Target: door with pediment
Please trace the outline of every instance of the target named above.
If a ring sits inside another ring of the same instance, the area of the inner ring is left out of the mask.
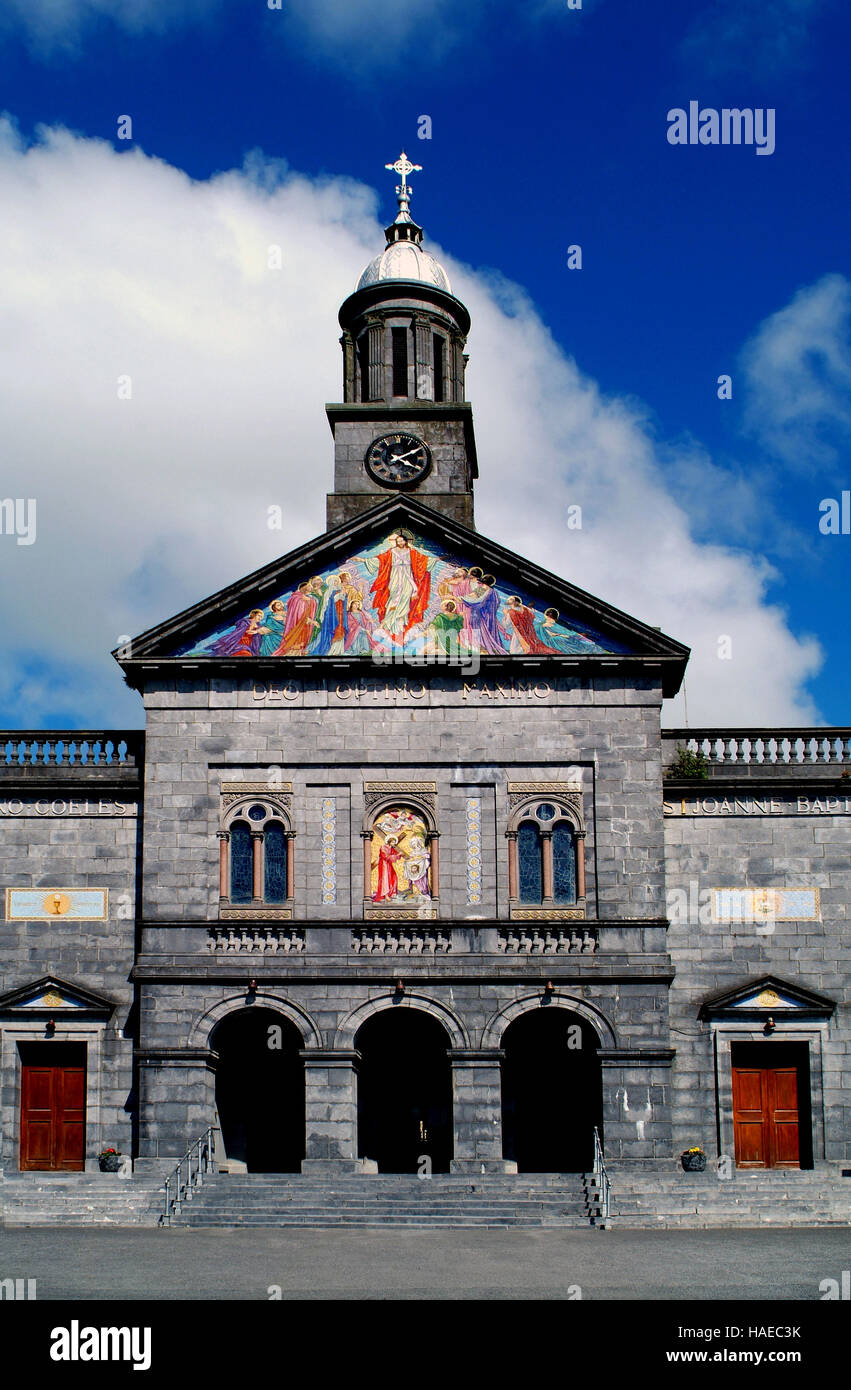
[[[20,1170],[61,1171],[82,1171],[85,1166],[86,1106],[86,1043],[33,1042],[20,1044],[21,1066],[21,1123]]]

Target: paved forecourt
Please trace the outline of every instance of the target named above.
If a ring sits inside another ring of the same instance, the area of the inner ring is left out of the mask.
[[[819,1286],[848,1268],[851,1243],[846,1229],[706,1231],[378,1231],[88,1230],[32,1229],[6,1230],[0,1242],[0,1277],[34,1279],[39,1300],[268,1300],[279,1290],[281,1299],[570,1299],[599,1300],[690,1300],[819,1301],[823,1296]]]

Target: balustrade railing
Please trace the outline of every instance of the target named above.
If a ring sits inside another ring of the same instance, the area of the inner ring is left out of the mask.
[[[285,925],[281,926],[269,925],[255,928],[233,924],[211,926],[208,930],[208,949],[212,952],[234,953],[247,951],[268,954],[304,953],[305,949],[305,930],[301,927]]]
[[[0,731],[0,769],[55,768],[134,767],[142,764],[145,736],[143,730],[130,730],[80,731]]]
[[[678,744],[692,751],[703,753],[708,763],[719,765],[824,765],[851,766],[851,728],[824,728],[750,729],[719,729],[715,728],[662,730],[662,739],[666,765],[674,756]]]
[[[592,954],[597,950],[598,940],[596,929],[583,923],[571,927],[551,926],[529,927],[522,925],[500,926],[498,930],[498,948],[501,952],[537,955],[566,954]]]
[[[371,925],[353,928],[351,950],[358,954],[384,954],[427,955],[446,954],[452,951],[452,932],[435,925],[419,926],[401,923],[397,926]]]

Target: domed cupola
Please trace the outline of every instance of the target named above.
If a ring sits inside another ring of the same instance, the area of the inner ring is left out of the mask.
[[[468,310],[453,294],[444,268],[422,245],[423,230],[411,217],[409,174],[420,169],[403,152],[397,162],[384,166],[399,175],[397,217],[385,230],[386,248],[370,262],[339,312],[344,365],[343,402],[325,407],[335,439],[335,489],[328,499],[328,526],[350,519],[395,491],[403,491],[469,527],[473,524],[473,481],[477,475],[471,408],[465,399],[466,339],[471,324]]]
[[[407,174],[422,168],[409,162],[404,151],[397,162],[384,166],[401,174],[402,182],[396,189],[399,208],[396,219],[385,230],[387,243],[384,251],[372,260],[362,273],[356,288],[360,290],[384,281],[415,281],[436,286],[451,295],[451,285],[445,270],[433,256],[422,248],[423,229],[413,220],[410,211],[411,186],[407,183]]]
[[[386,247],[363,271],[354,293],[341,306],[339,318],[343,333],[345,401],[396,401],[404,400],[462,401],[464,397],[465,344],[470,322],[466,308],[453,296],[447,272],[422,245],[423,229],[413,220],[410,209],[412,190],[406,176],[422,167],[412,163],[403,151],[397,162],[384,166],[400,175],[401,181],[396,188],[398,211],[395,220],[385,229]]]

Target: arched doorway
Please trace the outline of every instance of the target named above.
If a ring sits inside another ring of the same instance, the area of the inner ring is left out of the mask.
[[[299,1172],[305,1151],[305,1103],[304,1066],[298,1052],[305,1046],[299,1030],[287,1018],[271,1009],[249,1007],[226,1017],[215,1027],[210,1044],[218,1054],[216,1077],[216,1100],[227,1162],[244,1165],[248,1172]]]
[[[430,1158],[432,1172],[447,1172],[452,1154],[452,1092],[451,1069],[447,1053],[450,1041],[442,1025],[427,1013],[411,1008],[388,1008],[372,1016],[359,1029],[354,1043],[361,1056],[358,1079],[358,1132],[359,1156],[375,1160],[381,1173],[414,1173],[423,1170],[422,1157]]]
[[[502,1066],[503,1157],[517,1161],[519,1172],[588,1172],[593,1166],[593,1128],[601,1126],[602,1096],[597,1034],[580,1016],[558,1006],[544,1006],[519,1016],[504,1032],[501,1045],[506,1054]]]

